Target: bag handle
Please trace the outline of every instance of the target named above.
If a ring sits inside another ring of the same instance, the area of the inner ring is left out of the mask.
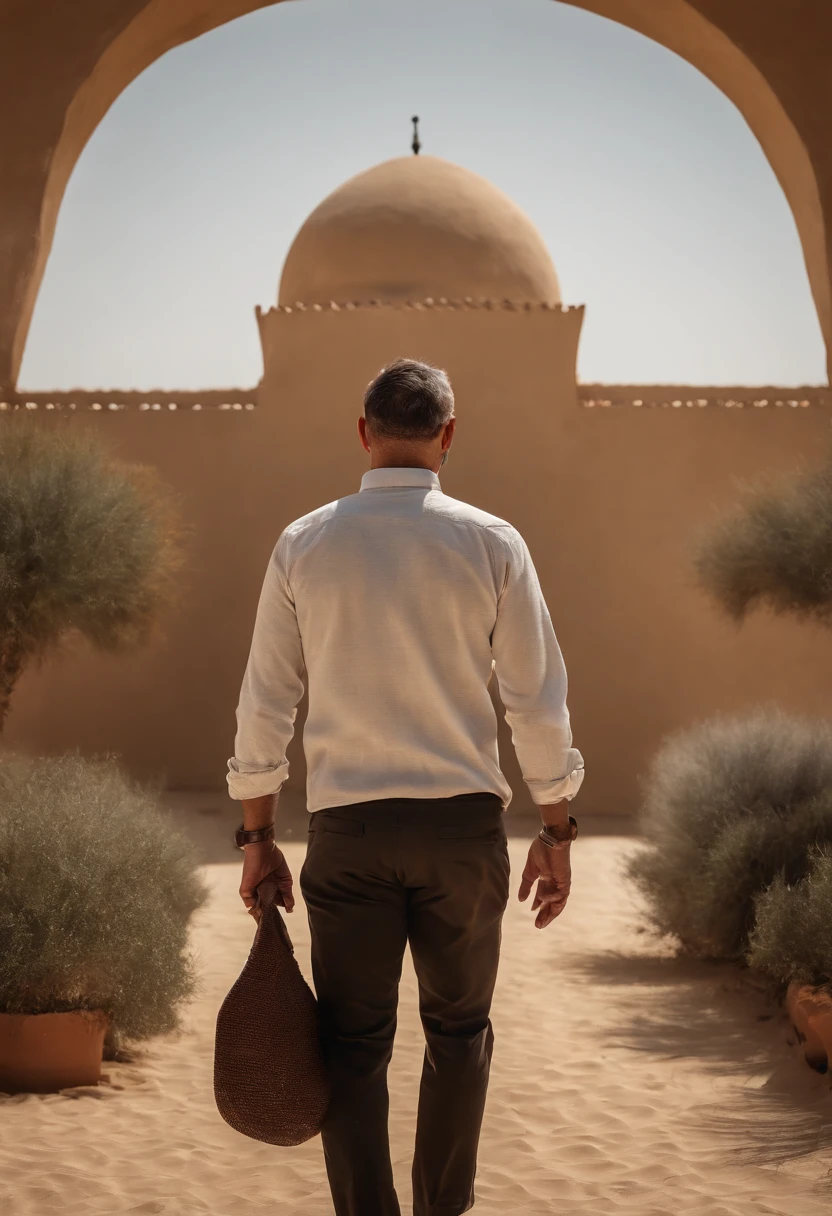
[[[278,879],[275,872],[271,872],[255,887],[255,893],[261,913],[258,923],[256,941],[262,931],[269,935],[275,933],[280,936],[291,953],[294,954],[294,948],[283,917],[280,911],[282,904],[282,896],[280,892]]]

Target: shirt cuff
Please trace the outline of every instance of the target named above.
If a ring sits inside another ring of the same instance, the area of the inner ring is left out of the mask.
[[[540,780],[526,780],[533,801],[538,805],[553,803],[565,798],[571,800],[579,790],[584,778],[584,762],[581,753],[576,749],[570,749],[567,759],[567,772],[565,776],[546,781]]]
[[[284,760],[276,765],[262,766],[241,761],[233,757],[228,760],[227,784],[230,797],[236,800],[247,800],[265,796],[278,792],[288,776],[288,761]]]

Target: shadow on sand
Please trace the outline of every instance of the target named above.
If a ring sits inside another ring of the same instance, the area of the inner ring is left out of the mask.
[[[745,1082],[734,1089],[734,1096],[714,1107],[691,1110],[699,1129],[709,1131],[721,1155],[739,1165],[778,1166],[832,1147],[832,1095],[828,1077],[812,1071],[805,1062],[797,1038],[773,988],[763,978],[728,964],[698,962],[679,956],[612,952],[576,955],[558,964],[600,989],[611,988],[610,1005],[616,1019],[611,1036],[615,1045],[662,1060],[694,1059],[700,1067],[716,1076],[729,1076]]]

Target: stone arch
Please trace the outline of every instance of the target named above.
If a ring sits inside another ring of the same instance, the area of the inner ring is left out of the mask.
[[[64,0],[45,0],[55,17],[51,27],[42,11],[20,19],[19,45],[9,46],[10,94],[18,95],[18,127],[0,135],[0,151],[13,169],[0,189],[0,204],[8,217],[6,241],[0,247],[0,283],[11,306],[0,319],[0,387],[15,385],[36,298],[47,260],[64,191],[81,151],[113,102],[142,71],[170,49],[238,17],[283,0],[125,0],[115,21],[109,4],[94,0],[86,6],[86,22],[75,16],[65,40],[60,37]],[[829,191],[822,197],[817,168],[818,156],[830,157],[825,125],[817,123],[818,100],[801,62],[801,33],[808,51],[819,32],[780,24],[772,13],[783,8],[773,0],[758,0],[753,12],[740,0],[568,0],[574,5],[629,26],[684,58],[712,81],[737,106],[760,143],[782,187],[794,215],[828,355],[827,366],[832,366],[832,298],[824,203],[832,216],[832,162],[828,167]],[[54,75],[43,73],[51,55]],[[48,44],[43,29],[50,29],[55,45]],[[54,89],[43,90],[44,79],[54,80]],[[832,19],[824,29],[832,36]]]

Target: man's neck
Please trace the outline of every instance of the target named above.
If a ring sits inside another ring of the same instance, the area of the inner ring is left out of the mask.
[[[370,465],[371,470],[381,468],[423,468],[434,472],[436,471],[431,464],[426,464],[420,461],[408,460],[388,460],[384,461],[374,462]]]

